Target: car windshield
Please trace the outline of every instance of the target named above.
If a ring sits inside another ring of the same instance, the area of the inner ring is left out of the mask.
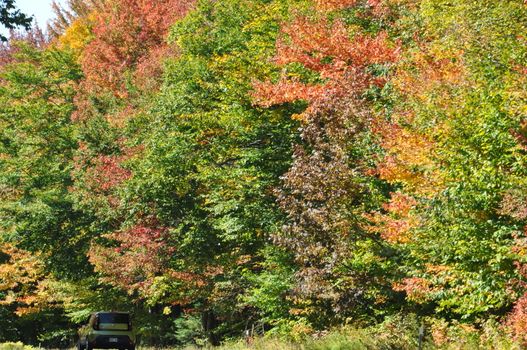
[[[129,320],[129,314],[121,313],[99,313],[99,323],[123,323],[128,324]]]

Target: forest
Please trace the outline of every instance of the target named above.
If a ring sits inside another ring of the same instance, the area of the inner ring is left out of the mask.
[[[64,4],[53,3],[55,16],[46,29],[13,30],[0,44],[0,342],[21,341],[29,345],[62,348],[73,345],[76,330],[94,310],[130,311],[143,345],[162,347],[218,345],[242,339],[244,334],[295,343],[343,332],[364,332],[396,349],[416,349],[418,328],[424,327],[429,348],[441,348],[468,339],[479,349],[527,347],[527,4],[522,0],[66,0]]]

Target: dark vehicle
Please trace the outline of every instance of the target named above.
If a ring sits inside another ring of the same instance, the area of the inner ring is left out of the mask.
[[[91,315],[87,324],[79,329],[79,339],[77,345],[77,350],[91,350],[96,348],[105,349],[122,349],[135,350],[136,338],[132,328],[130,314],[123,312],[96,312]]]

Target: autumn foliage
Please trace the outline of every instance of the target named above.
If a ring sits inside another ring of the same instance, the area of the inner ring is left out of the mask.
[[[146,293],[153,283],[156,276],[160,275],[163,271],[167,269],[167,263],[174,248],[169,245],[167,228],[149,227],[146,225],[138,225],[128,229],[103,236],[117,246],[113,247],[106,247],[98,245],[92,247],[90,254],[90,260],[99,271],[105,276],[103,280],[111,282],[118,281],[119,285],[132,292],[136,290]]]
[[[54,301],[48,285],[52,280],[46,273],[40,256],[31,254],[31,252],[20,249],[8,243],[3,243],[1,251],[5,260],[0,266],[0,292],[5,293],[2,300],[0,300],[0,305],[15,307],[15,313],[20,316],[39,312],[54,305]]]
[[[49,38],[37,29],[25,34],[12,32],[10,42],[0,45],[0,302],[0,342],[26,336],[26,341],[52,348],[69,348],[67,332],[97,309],[133,310],[145,344],[155,346],[213,345],[258,330],[291,340],[319,337],[340,326],[380,330],[384,348],[407,348],[423,324],[426,346],[446,347],[454,340],[480,348],[499,348],[496,336],[506,349],[527,345],[527,252],[524,232],[527,225],[527,44],[527,8],[522,0],[301,0],[67,0],[62,6],[54,2],[56,17],[49,26]]]
[[[369,0],[365,1],[357,0],[316,0],[315,2],[318,9],[322,11],[330,11],[346,9],[361,3],[364,3],[365,5],[374,9],[378,9],[380,7],[382,2],[379,0]]]
[[[384,86],[387,77],[371,74],[369,68],[375,65],[389,66],[398,60],[398,44],[389,41],[386,33],[381,32],[373,36],[357,32],[352,34],[341,19],[330,21],[323,17],[315,19],[300,16],[282,28],[282,35],[278,40],[274,62],[284,68],[278,83],[266,82],[255,83],[254,99],[259,105],[268,106],[294,102],[300,100],[307,102],[307,107],[302,113],[292,116],[303,123],[301,135],[303,142],[295,147],[292,166],[282,178],[283,184],[278,193],[278,201],[289,219],[284,231],[275,240],[293,252],[301,268],[297,274],[299,281],[297,293],[313,300],[327,300],[332,307],[332,311],[313,308],[312,312],[327,312],[336,311],[362,301],[359,296],[366,288],[358,287],[368,277],[358,274],[336,288],[331,285],[343,277],[337,272],[340,262],[345,259],[358,237],[360,229],[355,211],[355,204],[363,196],[364,190],[356,179],[361,172],[360,165],[354,164],[348,152],[366,129],[372,118],[368,104],[361,96],[370,88]],[[305,83],[298,78],[287,74],[290,64],[298,64],[318,74],[319,82]],[[350,2],[331,2],[324,5],[325,10],[354,5]]]
[[[342,20],[336,20],[332,23],[325,19],[314,20],[304,17],[298,17],[290,24],[282,28],[283,36],[277,43],[277,53],[274,59],[277,64],[283,66],[293,63],[300,63],[307,68],[318,73],[323,82],[319,84],[303,83],[294,78],[283,75],[278,83],[264,82],[255,84],[255,99],[257,103],[267,106],[300,100],[305,100],[311,103],[308,112],[329,95],[337,99],[347,94],[358,93],[373,84],[383,85],[383,78],[369,75],[364,71],[369,65],[393,63],[397,58],[397,46],[389,43],[385,33],[381,33],[374,37],[357,33],[352,39]]]
[[[146,66],[148,61],[153,60],[159,63],[159,50],[164,50],[166,35],[171,24],[186,13],[192,5],[192,1],[173,0],[155,1],[131,0],[121,0],[107,2],[98,12],[97,19],[93,29],[94,38],[88,45],[83,53],[82,65],[85,73],[88,89],[106,89],[118,96],[126,95],[125,78],[125,73],[129,70],[133,71],[137,66]]]

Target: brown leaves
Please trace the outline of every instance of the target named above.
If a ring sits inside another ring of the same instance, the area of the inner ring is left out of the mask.
[[[264,107],[302,100],[308,102],[308,107],[302,114],[293,116],[303,121],[301,136],[303,143],[296,146],[291,167],[284,176],[281,188],[277,190],[278,201],[283,211],[287,214],[288,222],[281,234],[276,236],[276,242],[292,251],[301,267],[297,275],[298,279],[297,292],[305,297],[330,301],[336,311],[357,303],[364,288],[362,282],[368,278],[357,274],[343,277],[341,287],[335,287],[334,282],[339,274],[334,271],[353,253],[353,242],[361,239],[357,232],[361,231],[357,209],[364,191],[356,179],[360,173],[360,163],[350,159],[349,150],[355,147],[354,143],[371,118],[369,106],[362,94],[373,85],[382,86],[385,82],[384,78],[371,74],[369,68],[373,65],[388,65],[398,60],[398,48],[390,42],[385,32],[372,36],[359,33],[351,35],[343,21],[339,19],[331,21],[323,17],[314,20],[299,16],[291,23],[282,28],[283,37],[277,42],[277,52],[274,61],[285,68],[278,83],[265,82],[254,84],[254,101]],[[287,65],[297,63],[319,74],[320,83],[306,83],[287,74]],[[328,10],[356,3],[352,2],[325,2],[324,8]]]

